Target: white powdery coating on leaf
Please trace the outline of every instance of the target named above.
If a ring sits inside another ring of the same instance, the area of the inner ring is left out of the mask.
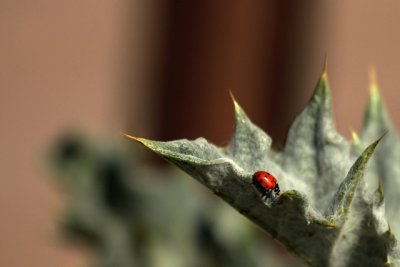
[[[260,226],[311,264],[318,266],[354,266],[362,262],[363,266],[384,266],[387,262],[387,257],[397,258],[392,242],[385,233],[387,226],[383,213],[382,202],[369,202],[364,192],[354,201],[354,190],[360,191],[360,182],[364,173],[365,167],[379,140],[372,144],[353,162],[349,143],[336,131],[332,116],[331,101],[326,78],[323,74],[311,101],[291,126],[285,148],[282,152],[272,151],[270,137],[250,121],[239,105],[235,102],[236,123],[235,130],[231,143],[225,148],[219,148],[209,143],[204,139],[198,139],[194,141],[180,140],[169,142],[143,142],[150,148],[178,166],[208,187],[243,214]],[[254,171],[265,170],[273,174],[278,180],[282,195],[270,197],[265,203],[261,198],[261,194],[251,182]],[[328,207],[332,207],[330,211],[324,216]]]

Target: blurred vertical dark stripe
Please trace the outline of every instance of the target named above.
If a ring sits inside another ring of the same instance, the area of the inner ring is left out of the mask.
[[[159,107],[160,121],[157,134],[160,139],[195,138],[200,135],[205,136],[215,141],[221,141],[228,137],[232,122],[224,118],[229,118],[229,84],[227,78],[231,71],[232,65],[230,58],[226,56],[231,49],[230,41],[232,34],[231,24],[234,19],[232,15],[235,6],[231,4],[226,5],[221,1],[171,1],[167,13],[169,14],[167,23],[168,27],[166,53],[159,91],[162,101]]]
[[[279,148],[284,140],[288,126],[304,103],[304,94],[309,95],[310,90],[303,90],[310,85],[308,72],[316,70],[307,66],[316,62],[322,66],[324,53],[313,49],[319,46],[323,36],[324,21],[321,16],[324,12],[323,4],[316,1],[169,1],[163,4],[165,21],[159,23],[159,33],[166,39],[161,42],[159,57],[156,61],[158,72],[152,76],[155,90],[159,99],[154,99],[156,113],[155,132],[151,137],[163,140],[186,138],[192,139],[202,135],[221,146],[229,142],[233,124],[232,106],[229,94],[230,89],[253,121],[270,134]]]
[[[264,106],[265,122],[264,127],[277,143],[278,146],[282,146],[284,142],[290,124],[303,106],[305,105],[304,100],[310,97],[310,89],[312,89],[320,72],[313,73],[315,62],[319,62],[320,68],[322,70],[325,53],[324,42],[327,22],[323,16],[326,7],[322,1],[312,0],[306,1],[280,1],[276,8],[277,21],[273,40],[274,50],[273,60],[268,63],[272,65],[272,79],[265,79],[265,88],[268,88],[269,98],[268,105]],[[262,76],[259,81],[262,82]]]

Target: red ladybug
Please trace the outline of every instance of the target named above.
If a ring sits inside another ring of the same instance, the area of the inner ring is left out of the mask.
[[[257,189],[261,192],[263,196],[265,196],[273,191],[278,195],[279,195],[280,191],[279,186],[277,180],[274,176],[269,173],[265,171],[258,171],[253,174],[253,183]]]

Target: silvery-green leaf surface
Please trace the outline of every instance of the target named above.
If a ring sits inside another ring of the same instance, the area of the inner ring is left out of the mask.
[[[207,187],[311,265],[316,266],[351,266],[355,262],[369,262],[361,266],[380,266],[396,260],[395,238],[381,239],[382,233],[377,230],[375,235],[365,232],[380,227],[386,223],[385,218],[380,218],[380,213],[372,212],[378,209],[370,197],[365,193],[363,177],[367,162],[379,141],[375,142],[364,150],[354,163],[350,144],[336,132],[333,120],[330,93],[325,72],[318,83],[312,99],[291,125],[284,151],[272,151],[271,146],[271,138],[251,122],[241,107],[234,100],[236,123],[234,133],[230,144],[224,148],[219,148],[202,138],[191,141],[185,139],[167,142],[153,141],[147,139],[129,136],[188,173]],[[278,178],[282,194],[278,196],[271,195],[265,202],[252,183],[252,174],[258,170],[267,170]],[[359,241],[365,237],[370,242],[379,243],[386,247],[376,253],[369,253],[368,246],[359,246]],[[335,261],[337,251],[351,256],[351,260]],[[382,251],[386,251],[386,256],[380,257]],[[369,228],[364,227],[367,219]],[[369,221],[378,222],[377,226]],[[357,227],[352,229],[353,222]]]
[[[362,180],[363,186],[358,186],[354,195],[354,199],[350,205],[346,220],[344,221],[337,239],[333,247],[329,266],[399,266],[399,252],[394,235],[391,232],[384,215],[384,204],[383,193],[380,187],[372,196],[366,191],[364,182]]]
[[[300,180],[305,182],[305,186],[304,190],[308,190],[309,194],[310,199],[316,208],[323,210],[328,207],[334,193],[349,169],[352,163],[349,157],[350,146],[348,142],[340,135],[336,131],[332,114],[332,106],[329,88],[326,73],[323,73],[312,98],[306,107],[295,120],[291,126],[288,135],[286,145],[283,151],[280,164],[285,171],[293,175],[296,180]],[[313,190],[309,190],[311,186]]]
[[[375,184],[381,182],[385,193],[386,203],[386,212],[389,223],[396,234],[400,234],[400,211],[398,203],[400,192],[400,142],[398,134],[390,119],[378,90],[377,84],[372,82],[367,108],[365,114],[363,128],[360,137],[361,145],[365,145],[375,138],[385,133],[385,136],[371,159],[371,165],[367,174],[366,179],[369,184]]]

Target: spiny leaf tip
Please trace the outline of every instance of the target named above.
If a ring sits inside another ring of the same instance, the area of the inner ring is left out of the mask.
[[[234,96],[232,91],[230,90],[229,89],[229,93],[231,97],[232,101],[234,105],[235,110],[238,108],[236,107],[240,107],[239,106]]]
[[[325,56],[323,68],[322,75],[321,73],[321,78],[327,80],[327,67],[328,57],[326,54]]]
[[[379,95],[378,90],[377,75],[375,67],[372,64],[371,66],[370,64],[368,73],[369,79],[369,84],[370,94],[373,100],[374,99],[375,99],[380,96]]]
[[[232,92],[233,91],[229,91],[232,99],[233,105],[234,103],[234,108],[235,116],[236,120],[241,119],[239,120],[244,120],[247,116],[245,112],[242,108],[238,103],[235,98]]]
[[[351,133],[352,139],[354,143],[354,144],[359,145],[361,142],[359,137],[357,133],[352,129],[351,128]]]
[[[120,132],[121,134],[130,139],[132,139],[140,143],[145,144],[145,139],[138,137],[134,136],[121,132]]]

